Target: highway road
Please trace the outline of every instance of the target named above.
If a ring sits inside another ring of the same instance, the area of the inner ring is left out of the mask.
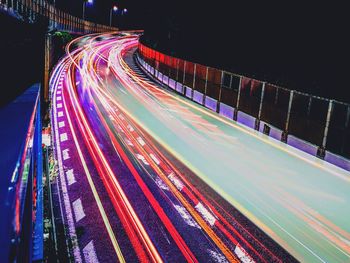
[[[135,65],[134,54],[138,41],[138,35],[128,32],[110,34],[85,36],[72,41],[66,48],[67,54],[56,67],[51,77],[52,123],[56,156],[59,174],[57,184],[60,190],[60,198],[73,258],[77,261],[94,262],[136,261],[150,262],[292,262],[297,260],[307,262],[350,262],[350,173],[225,118],[153,82]]]

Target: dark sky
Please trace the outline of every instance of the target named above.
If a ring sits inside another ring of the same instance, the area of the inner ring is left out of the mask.
[[[349,47],[348,38],[350,22],[347,5],[339,1],[325,2],[312,0],[304,1],[238,1],[230,0],[226,1],[168,0],[94,0],[93,6],[87,8],[86,17],[90,20],[105,24],[109,24],[109,10],[115,3],[120,8],[127,8],[130,12],[125,16],[113,16],[114,25],[123,29],[145,29],[146,34],[156,48],[162,48],[175,55],[193,60],[197,62],[214,66],[269,81],[292,88],[314,93],[323,96],[342,98],[347,91],[347,66],[349,59]],[[82,0],[56,0],[59,6],[67,8],[80,17],[82,6]],[[346,100],[350,101],[350,94]]]

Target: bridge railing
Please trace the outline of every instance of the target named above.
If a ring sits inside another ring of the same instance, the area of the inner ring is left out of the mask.
[[[140,42],[138,48],[138,55],[147,70],[162,82],[190,99],[227,117],[241,122],[264,133],[319,157],[329,159],[335,158],[333,153],[350,159],[350,104],[324,98],[281,87],[255,79],[184,60],[166,55],[150,48]]]
[[[20,96],[0,111],[0,118],[3,125],[1,133],[2,147],[4,148],[0,151],[1,161],[1,170],[2,174],[1,183],[1,201],[0,205],[1,209],[0,226],[0,253],[2,262],[22,262],[43,261],[43,204],[42,181],[42,151],[40,101],[40,85],[37,84],[28,89]]]
[[[117,28],[99,24],[84,20],[62,11],[56,8],[51,4],[44,0],[0,0],[0,4],[6,9],[14,15],[31,23],[40,22],[47,21],[51,29],[55,29],[73,32],[78,33],[96,33],[109,31],[113,31],[117,30]]]

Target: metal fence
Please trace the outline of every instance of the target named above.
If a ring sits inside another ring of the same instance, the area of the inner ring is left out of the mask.
[[[350,158],[350,104],[323,98],[277,86],[269,83],[187,61],[158,52],[140,43],[138,49],[138,56],[151,67],[150,72],[158,79],[187,97],[217,112],[224,113],[232,119],[237,121],[237,116],[241,111],[255,118],[255,129],[260,130],[263,123],[263,132],[268,134],[272,126],[282,131],[279,140],[287,142],[290,134],[317,146],[317,156],[321,158],[325,157],[326,150],[345,157]]]
[[[0,6],[5,9],[13,15],[18,17],[19,19],[23,19],[31,23],[42,22],[48,22],[49,28],[73,32],[78,33],[96,33],[109,31],[113,31],[117,30],[117,28],[99,24],[84,20],[80,18],[71,15],[56,8],[51,4],[44,0],[0,0]]]
[[[40,85],[36,84],[27,90],[14,101],[3,109],[2,120],[7,125],[3,127],[2,135],[6,134],[5,140],[14,148],[7,148],[6,156],[1,156],[5,164],[2,168],[2,183],[1,196],[7,197],[2,199],[0,225],[0,253],[2,262],[30,262],[34,261],[41,262],[43,258],[43,206],[42,183],[42,157],[41,122],[40,95]]]

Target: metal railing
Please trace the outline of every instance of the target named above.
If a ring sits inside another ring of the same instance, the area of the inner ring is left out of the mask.
[[[10,155],[1,157],[6,160],[2,173],[2,178],[8,178],[10,179],[2,182],[2,189],[6,189],[5,196],[5,200],[1,200],[3,206],[1,211],[0,226],[1,230],[0,245],[1,261],[6,262],[23,262],[42,261],[43,257],[43,203],[42,180],[42,154],[41,125],[40,92],[40,85],[36,84],[27,90],[13,102],[1,110],[7,112],[6,117],[9,113],[13,121],[7,123],[3,129],[9,131],[4,134],[15,134],[4,138],[14,144],[12,149],[7,149]],[[21,145],[18,149],[16,145]],[[4,124],[6,120],[2,120]]]
[[[69,14],[60,10],[56,8],[51,4],[44,0],[0,0],[0,6],[5,9],[13,15],[19,18],[31,23],[41,22],[48,23],[49,29],[54,29],[78,33],[96,33],[109,31],[113,31],[117,30],[117,28],[99,24],[88,21],[82,19]]]
[[[345,157],[350,158],[350,104],[324,98],[281,87],[265,82],[240,75],[169,56],[152,49],[139,42],[138,54],[143,60],[148,71],[162,82],[191,99],[215,111],[235,120],[241,111],[255,118],[254,128],[268,134],[273,126],[281,131],[280,140],[287,143],[291,135],[317,146],[317,157],[325,158],[326,150]]]

